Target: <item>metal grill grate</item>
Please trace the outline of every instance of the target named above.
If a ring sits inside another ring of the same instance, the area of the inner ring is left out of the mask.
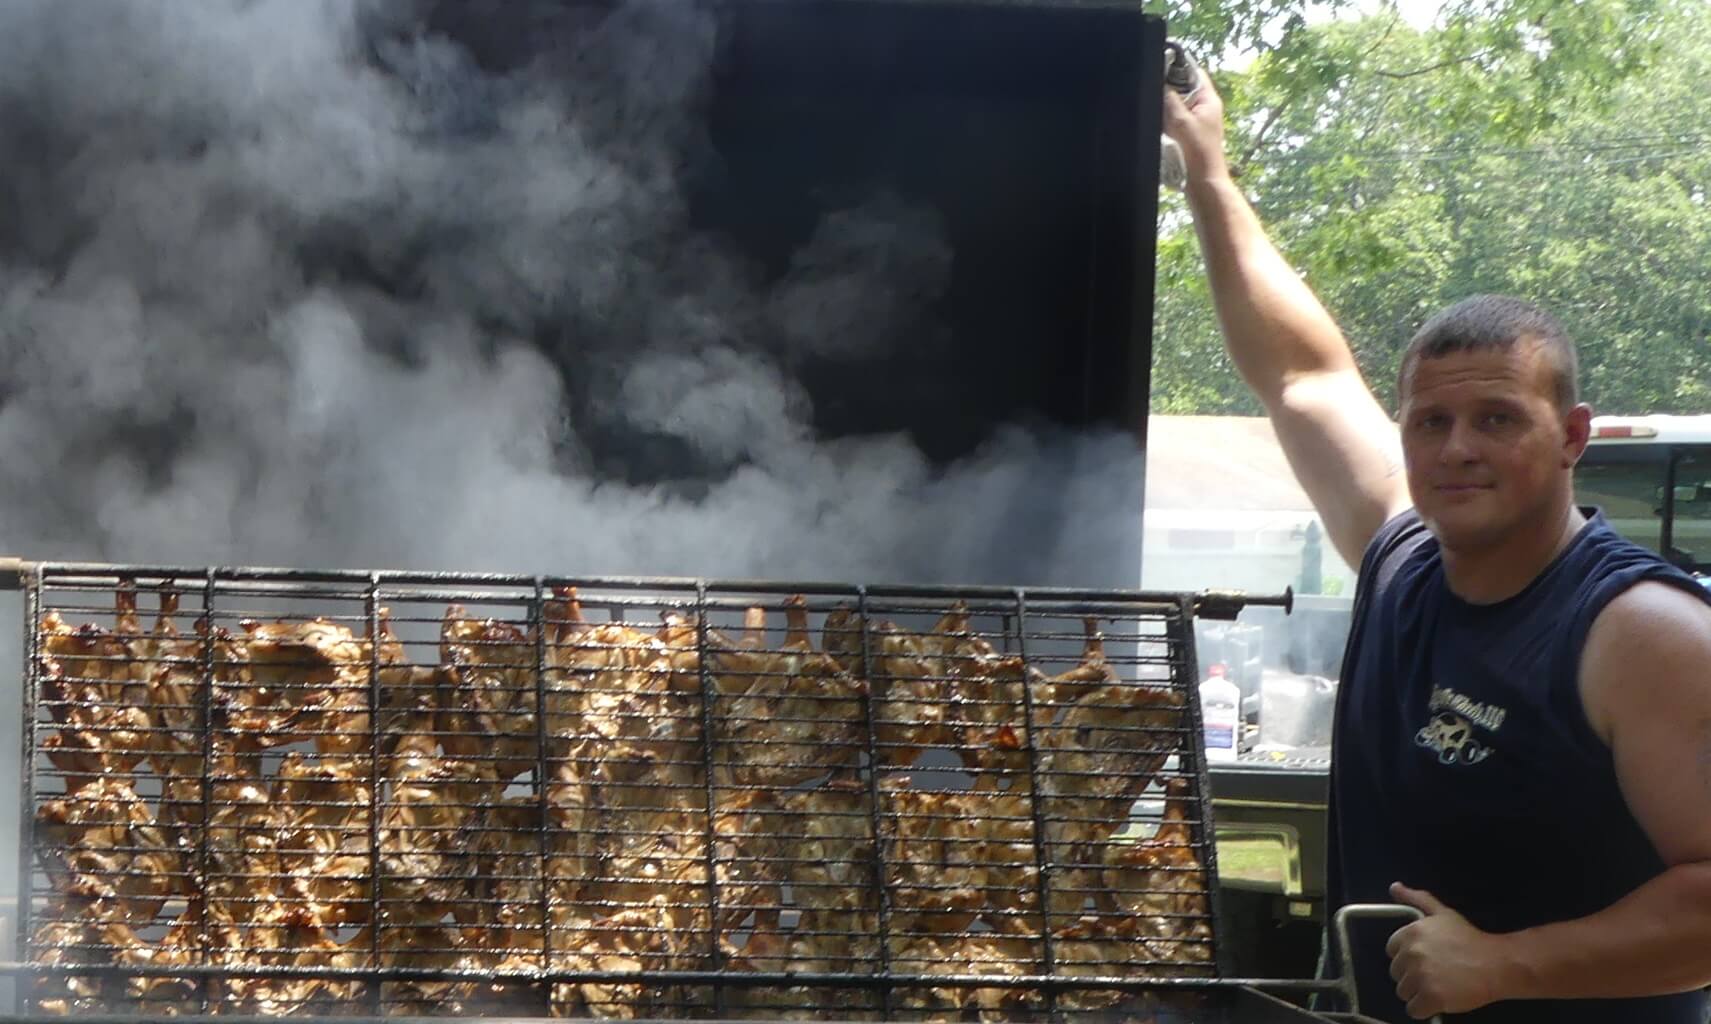
[[[26,572],[27,662],[19,947],[38,970],[21,993],[31,1013],[403,1014],[908,1018],[1104,1008],[1149,982],[1216,977],[1213,864],[1194,686],[1189,596],[970,588],[873,588],[641,579],[554,580],[468,575],[38,565]]]

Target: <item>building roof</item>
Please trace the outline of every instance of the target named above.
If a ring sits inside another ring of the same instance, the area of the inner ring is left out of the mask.
[[[1293,476],[1268,419],[1261,417],[1191,416],[1154,416],[1148,422],[1145,502],[1149,510],[1206,509],[1261,511],[1312,511],[1311,503]]]

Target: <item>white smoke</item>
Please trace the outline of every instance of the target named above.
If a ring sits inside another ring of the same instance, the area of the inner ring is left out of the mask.
[[[1067,491],[1097,480],[1099,515],[1079,509],[1080,532],[1126,524],[1140,475],[1124,444],[1008,435],[970,462],[939,474],[895,438],[827,445],[813,435],[810,401],[790,371],[803,355],[890,359],[899,340],[936,331],[926,312],[953,260],[931,213],[886,194],[828,217],[772,285],[687,223],[684,177],[706,154],[699,122],[713,50],[713,20],[666,0],[626,4],[512,74],[489,74],[446,36],[410,31],[413,3],[259,0],[177,4],[27,2],[0,10],[0,187],[11,211],[0,252],[0,546],[38,558],[792,576],[1024,582],[1082,581],[1108,563],[1064,561],[1077,540],[1050,536],[988,547],[1021,527],[1047,527]]]
[[[715,25],[678,0],[634,1],[584,25],[523,69],[495,74],[447,37],[410,30],[421,10],[412,0],[200,0],[194,3],[9,0],[0,10],[0,548],[28,557],[178,564],[254,564],[1122,586],[1138,575],[1140,458],[1126,438],[1047,436],[1011,428],[953,468],[937,469],[903,438],[820,439],[793,368],[799,358],[890,359],[941,330],[927,314],[953,259],[931,212],[884,194],[829,217],[775,282],[689,224],[684,180],[710,158],[702,124]],[[18,629],[3,630],[0,655],[12,679]]]

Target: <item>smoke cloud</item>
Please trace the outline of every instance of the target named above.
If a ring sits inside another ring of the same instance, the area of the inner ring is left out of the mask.
[[[714,23],[677,0],[631,2],[558,36],[524,67],[491,71],[465,45],[421,28],[425,5],[407,0],[205,0],[193,4],[10,0],[0,12],[0,551],[44,559],[966,582],[1130,584],[1138,569],[1140,460],[1129,440],[1002,429],[974,456],[943,469],[901,437],[821,438],[793,369],[802,358],[887,359],[903,341],[935,338],[930,305],[955,260],[931,212],[891,195],[871,195],[826,218],[781,275],[767,275],[690,224],[685,181],[716,163],[702,124],[715,41]],[[8,680],[19,660],[14,629],[0,631]],[[535,4],[496,7],[530,18]]]
[[[420,29],[421,4],[348,0],[66,5],[44,1],[9,3],[0,14],[0,140],[6,160],[0,267],[0,542],[30,556],[193,563],[224,562],[1012,582],[1080,582],[1110,563],[1068,559],[1087,539],[1047,534],[1060,503],[1081,501],[1080,529],[1127,534],[1140,472],[1126,443],[1009,432],[967,462],[939,472],[894,437],[830,443],[813,435],[811,403],[791,374],[799,358],[887,359],[900,339],[933,336],[928,306],[954,259],[930,211],[884,194],[828,216],[774,281],[689,225],[684,180],[712,159],[701,123],[715,41],[712,20],[677,2],[632,2],[561,37],[523,68],[493,74],[453,39]],[[1026,527],[1031,543],[995,543]]]

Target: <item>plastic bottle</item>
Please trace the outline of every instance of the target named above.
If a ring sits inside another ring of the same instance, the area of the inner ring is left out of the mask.
[[[1235,761],[1238,754],[1241,691],[1238,685],[1227,678],[1225,665],[1215,664],[1209,669],[1209,677],[1199,686],[1206,757],[1209,762]]]

